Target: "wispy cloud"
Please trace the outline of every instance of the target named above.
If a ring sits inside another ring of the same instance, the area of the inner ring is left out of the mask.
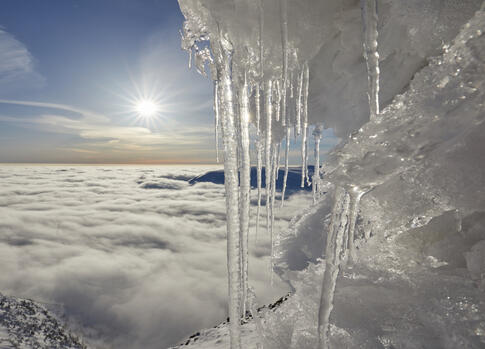
[[[9,104],[30,107],[34,107],[34,116],[18,117],[7,115],[0,115],[0,121],[20,124],[51,133],[68,134],[73,134],[84,140],[81,144],[71,144],[63,149],[67,151],[71,151],[94,159],[100,157],[109,158],[109,154],[115,152],[125,152],[129,155],[135,153],[154,152],[162,148],[166,151],[173,151],[175,156],[185,147],[205,146],[212,141],[212,131],[210,127],[202,127],[188,126],[176,128],[172,127],[155,132],[146,127],[138,126],[127,126],[117,125],[108,117],[99,113],[69,105],[34,101],[14,100],[0,100],[0,104]],[[35,109],[53,109],[55,113],[47,113],[42,110]],[[69,112],[70,115],[63,115],[63,112]],[[121,160],[117,156],[117,161]]]
[[[25,45],[16,39],[11,34],[0,28],[0,92],[7,88],[12,88],[12,84],[27,83],[38,85],[44,81],[41,75],[36,72],[34,68],[34,60],[31,54]]]

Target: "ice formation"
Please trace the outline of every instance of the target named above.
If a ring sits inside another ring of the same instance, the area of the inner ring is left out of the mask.
[[[420,198],[421,215],[413,218],[413,227],[425,226],[431,219],[449,210],[458,210],[461,217],[474,213],[484,200],[452,178],[464,174],[444,164],[450,155],[464,144],[468,145],[465,135],[477,135],[470,127],[478,127],[483,119],[465,109],[466,118],[456,119],[452,116],[468,98],[477,97],[482,79],[454,83],[468,66],[479,70],[472,54],[460,56],[470,38],[481,37],[481,30],[457,40],[453,49],[437,61],[427,61],[428,57],[439,54],[442,42],[449,41],[481,5],[479,0],[440,1],[361,0],[361,4],[350,0],[233,0],[178,0],[185,17],[181,46],[194,55],[196,68],[205,76],[205,64],[209,66],[215,89],[216,128],[220,122],[224,147],[224,164],[227,208],[230,338],[231,348],[241,348],[240,318],[248,307],[248,256],[250,139],[256,140],[258,197],[257,229],[261,204],[263,162],[265,182],[266,225],[271,238],[271,265],[273,269],[275,245],[273,227],[276,191],[275,185],[281,146],[285,144],[285,182],[287,177],[291,128],[301,139],[301,186],[312,184],[315,204],[322,209],[334,194],[333,209],[328,212],[329,220],[320,230],[326,241],[324,270],[317,317],[318,347],[329,348],[332,336],[331,315],[339,271],[348,265],[357,263],[355,240],[358,217],[372,219],[371,228],[360,225],[366,240],[381,230],[387,235],[398,234],[416,212],[409,212],[410,202],[391,196],[398,192]],[[348,141],[333,152],[321,171],[319,148],[322,125]],[[316,167],[311,181],[308,170],[309,134],[314,136]],[[409,82],[427,63],[432,71],[409,87],[405,100],[400,102],[398,94],[408,87]],[[300,345],[304,326],[295,325],[294,335],[289,341],[295,348],[312,347]],[[481,265],[475,248],[469,254],[471,269]],[[439,177],[439,171],[447,171],[447,175],[430,182],[429,176]],[[483,25],[483,16],[477,15],[475,26]],[[469,164],[477,175],[484,169]],[[469,180],[482,184],[474,175]],[[206,42],[211,49],[199,49]],[[316,257],[322,257],[323,245]]]

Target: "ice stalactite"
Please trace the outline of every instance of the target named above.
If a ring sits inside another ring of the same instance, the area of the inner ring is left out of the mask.
[[[347,248],[349,260],[351,262],[355,261],[355,245],[354,241],[355,237],[355,228],[359,209],[359,205],[362,195],[363,197],[364,192],[360,191],[356,186],[349,191],[350,198],[349,219],[347,239],[348,239]]]
[[[300,186],[303,188],[305,185],[305,180],[307,168],[306,167],[306,156],[307,136],[307,126],[304,121],[302,131],[301,153],[302,160],[301,171],[301,181]]]
[[[273,238],[272,234],[273,230],[272,223],[273,212],[272,207],[272,190],[273,176],[272,165],[273,161],[272,156],[273,152],[272,151],[272,119],[273,115],[272,96],[272,82],[269,78],[265,85],[265,91],[266,97],[265,99],[266,105],[265,109],[266,113],[266,126],[265,171],[266,199],[267,226],[267,230],[270,235],[271,249],[273,244]],[[272,255],[270,258],[270,269],[271,281],[272,279]]]
[[[270,217],[271,221],[270,226],[270,242],[271,246],[270,257],[270,277],[271,285],[273,285],[273,279],[274,275],[273,271],[274,261],[274,231],[275,211],[274,206],[275,208],[276,184],[276,176],[278,157],[278,149],[277,151],[278,145],[275,143],[273,143],[272,148],[272,163],[271,170],[272,168],[270,187],[271,185],[271,193],[269,205],[270,209]]]
[[[190,70],[192,67],[192,62],[193,50],[191,47],[188,51],[189,56],[188,67]]]
[[[295,127],[296,129],[295,136],[299,136],[301,133],[301,122],[302,102],[303,82],[303,75],[304,71],[302,69],[298,77],[297,95],[296,102],[296,123]]]
[[[258,193],[257,204],[256,232],[255,241],[257,241],[260,224],[260,212],[261,208],[262,188],[262,158],[263,142],[260,127],[261,114],[260,86],[258,82],[255,90],[256,120],[257,138],[256,142],[257,162],[257,189]]]
[[[224,171],[226,198],[227,250],[227,259],[229,279],[229,310],[230,324],[229,328],[230,336],[230,345],[231,349],[241,349],[240,317],[241,293],[240,246],[240,239],[239,232],[240,228],[239,211],[238,173],[237,154],[237,129],[235,119],[235,111],[233,91],[232,70],[232,61],[233,49],[232,45],[228,39],[221,35],[220,43],[213,43],[213,51],[216,58],[218,69],[219,91],[218,95],[222,103],[219,103],[221,110],[221,121],[224,151]]]
[[[281,147],[281,143],[278,143],[277,146],[277,158],[276,158],[275,181],[277,181],[279,177],[280,164],[280,160],[281,156],[280,157]]]
[[[291,129],[289,125],[287,125],[286,128],[285,149],[285,169],[283,181],[283,185],[281,197],[281,206],[283,206],[285,197],[286,188],[288,176],[289,168],[289,157],[290,145]]]
[[[216,156],[216,160],[219,164],[219,131],[218,133],[219,127],[219,103],[218,88],[219,90],[218,82],[216,79],[214,82],[214,92],[213,90],[214,96],[213,106],[215,117],[215,140]]]
[[[264,24],[264,9],[263,0],[259,0],[258,6],[259,18],[259,35],[258,39],[259,53],[259,62],[260,76],[260,80],[262,81],[264,73],[264,46],[263,42]]]
[[[363,28],[363,37],[364,55],[366,62],[368,74],[368,96],[371,120],[375,119],[380,112],[379,107],[379,80],[380,70],[379,65],[378,42],[378,0],[361,0],[361,5]]]
[[[250,150],[249,127],[249,120],[250,116],[249,107],[248,86],[246,73],[245,71],[242,86],[239,90],[239,106],[240,110],[239,114],[240,128],[239,138],[240,136],[241,151],[240,155],[242,164],[240,172],[240,192],[239,196],[240,202],[240,230],[241,252],[242,296],[242,315],[245,316],[247,307],[248,273],[248,254],[250,207]]]
[[[271,157],[272,137],[272,81],[268,80],[265,84],[265,92],[266,96],[265,100],[266,104],[265,108],[266,114],[266,133],[265,156],[265,175],[266,197],[267,224],[267,231],[270,232],[271,230],[271,212],[270,208],[271,194],[271,186],[272,180],[271,176],[272,172],[271,167],[272,161]]]
[[[280,0],[280,20],[282,47],[282,59],[283,63],[282,70],[282,82],[281,105],[282,125],[286,126],[287,93],[288,67],[288,23],[287,4],[287,0]]]
[[[281,81],[277,80],[275,82],[274,96],[276,97],[275,107],[275,121],[279,122],[280,121],[281,105],[281,93],[280,82]]]
[[[315,148],[314,149],[314,171],[312,179],[312,184],[313,202],[314,204],[318,200],[320,180],[320,149],[321,133],[321,129],[319,125],[317,125],[313,132]]]
[[[306,130],[305,129],[304,150],[304,162],[305,178],[308,186],[310,182],[308,170],[308,136],[309,132],[308,113],[308,105],[309,83],[309,69],[308,62],[305,62],[303,69],[304,69],[304,75],[303,98],[302,112],[303,116],[303,126]]]
[[[345,234],[347,230],[349,205],[350,199],[349,194],[341,187],[337,187],[335,191],[335,198],[330,225],[328,229],[327,240],[325,254],[325,270],[322,285],[320,304],[318,317],[319,349],[328,349],[329,345],[328,341],[329,321],[330,315],[333,308],[333,302],[336,283],[342,259],[346,249],[345,240]]]

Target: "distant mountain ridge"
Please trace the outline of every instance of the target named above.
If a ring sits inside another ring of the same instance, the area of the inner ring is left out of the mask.
[[[291,195],[298,191],[303,190],[310,191],[312,186],[305,182],[305,186],[301,188],[301,167],[289,167],[286,190],[287,195]],[[224,184],[224,170],[217,170],[215,171],[211,171],[195,177],[189,180],[189,184],[193,184],[203,182],[208,182],[216,184]],[[283,188],[284,175],[285,171],[284,168],[279,168],[276,184],[276,191],[281,192]],[[251,167],[251,186],[253,189],[257,188],[257,167]],[[266,181],[265,170],[263,166],[262,171],[262,187],[265,188]],[[313,177],[314,166],[308,166],[309,178]]]

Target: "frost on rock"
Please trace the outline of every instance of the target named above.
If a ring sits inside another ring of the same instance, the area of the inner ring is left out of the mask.
[[[340,270],[352,276],[380,280],[375,274],[365,275],[364,269],[378,270],[386,258],[396,263],[380,273],[394,273],[401,278],[408,272],[397,255],[405,250],[390,243],[413,229],[426,229],[433,219],[450,211],[459,212],[458,227],[475,212],[483,212],[483,158],[482,120],[483,48],[482,38],[483,15],[480,11],[450,47],[446,46],[441,57],[442,43],[450,41],[481,5],[480,0],[446,1],[422,0],[418,1],[374,0],[351,1],[281,0],[178,0],[185,19],[181,46],[190,52],[200,73],[209,65],[215,85],[214,110],[222,133],[226,188],[230,319],[239,318],[248,305],[247,256],[249,216],[248,169],[250,165],[249,144],[252,139],[256,142],[258,205],[256,224],[258,230],[264,176],[267,232],[271,237],[271,265],[292,283],[296,273],[323,257],[324,267],[313,275],[323,275],[323,282],[306,280],[322,291],[312,305],[320,313],[295,311],[288,319],[288,343],[300,348],[333,347],[332,342],[351,347],[368,335],[373,346],[394,346],[402,340],[398,333],[376,337],[370,328],[360,332],[337,324],[348,320],[338,310],[341,294],[335,291]],[[292,128],[301,150],[301,185],[313,185],[315,212],[301,219],[317,224],[300,236],[303,224],[285,236],[273,238],[276,188],[281,148],[285,146],[285,172],[282,197],[283,203],[287,179]],[[321,169],[319,151],[322,128],[332,128],[335,134],[346,141],[330,153]],[[475,283],[481,284],[482,261],[477,256],[483,248],[478,244],[460,263],[469,266]],[[239,321],[230,321],[231,348],[240,348],[241,336]],[[430,255],[415,263],[437,269],[445,265],[437,256]],[[315,144],[314,174],[310,181],[308,166],[310,134]],[[418,255],[432,247],[402,238],[404,242],[420,246]],[[296,287],[295,306],[305,304]],[[207,40],[211,50],[200,49]],[[288,253],[275,253],[284,245]],[[333,203],[328,193],[333,193],[337,199]],[[371,297],[372,292],[362,292],[363,297]]]

